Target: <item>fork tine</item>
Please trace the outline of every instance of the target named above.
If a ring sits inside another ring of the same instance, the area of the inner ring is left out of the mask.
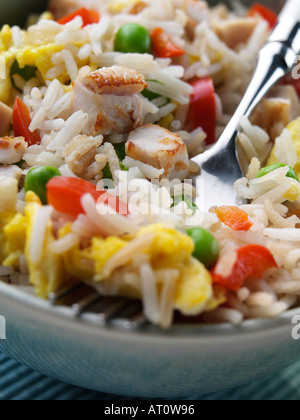
[[[142,303],[122,297],[103,297],[93,288],[83,283],[65,286],[48,295],[50,302],[55,305],[61,305],[70,307],[76,316],[82,316],[87,320],[95,321],[99,324],[104,325],[110,324],[118,328],[127,329],[136,329],[144,325],[147,321],[143,313]]]
[[[72,305],[71,307],[75,314],[78,316],[84,312],[86,310],[93,304],[101,299],[101,296],[94,290],[93,290],[86,296]]]
[[[100,300],[102,301],[97,302],[95,308],[94,306],[93,311],[97,316],[97,317],[101,324],[103,324],[107,323],[121,311],[125,309],[125,308],[132,303],[129,299],[123,298],[107,297]]]
[[[128,329],[136,329],[140,327],[145,324],[147,320],[143,312],[143,308],[140,302],[134,301],[132,303],[119,313],[116,317],[111,320],[111,324],[119,328]]]
[[[48,297],[51,303],[55,303],[83,286],[81,285],[83,284],[79,283],[77,284],[76,284],[64,286],[60,288],[54,292],[51,292]]]

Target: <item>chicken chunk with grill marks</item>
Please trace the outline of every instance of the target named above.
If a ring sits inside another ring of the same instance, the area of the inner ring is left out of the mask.
[[[28,145],[23,137],[16,137],[18,138],[10,137],[2,137],[0,140],[0,164],[4,164],[8,165],[20,162],[23,156],[27,149]]]
[[[274,141],[282,132],[284,128],[288,126],[289,123],[297,118],[300,114],[300,102],[296,91],[293,86],[287,85],[283,85],[281,86],[277,86],[273,88],[265,99],[261,102],[252,115],[251,122],[255,125],[257,125],[264,129],[270,136],[271,140]]]
[[[228,47],[233,49],[238,47],[241,44],[247,43],[253,32],[257,24],[257,19],[249,18],[241,18],[238,19],[222,21],[215,23],[214,28],[220,39],[225,42]]]
[[[89,115],[89,121],[85,131],[87,135],[106,135],[127,133],[141,125],[143,113],[143,101],[139,95],[147,86],[144,77],[136,71],[124,67],[115,66],[108,68],[103,68],[91,73],[86,76],[78,77],[73,84],[73,95],[72,104],[73,112],[80,110]]]
[[[164,128],[157,125],[148,124],[137,129],[130,133],[126,147],[126,154],[131,158],[152,166],[158,169],[164,169],[164,177],[171,179],[177,178],[182,180],[188,177],[190,164],[186,146],[182,139],[177,135]]]

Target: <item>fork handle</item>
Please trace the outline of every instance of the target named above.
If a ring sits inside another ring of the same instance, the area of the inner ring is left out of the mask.
[[[236,146],[236,140],[239,130],[239,125],[241,117],[245,116],[249,118],[252,112],[269,91],[280,79],[291,71],[297,61],[298,54],[300,53],[300,23],[296,21],[288,16],[284,16],[279,19],[278,24],[259,54],[257,67],[246,93],[237,110],[218,141],[212,148],[205,153],[205,160],[212,158],[228,149],[234,150]]]

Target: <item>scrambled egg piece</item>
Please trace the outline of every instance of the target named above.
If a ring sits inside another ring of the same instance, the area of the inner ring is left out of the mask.
[[[292,138],[297,154],[298,159],[297,163],[293,169],[294,169],[299,179],[300,179],[300,117],[290,123],[287,127],[291,134]],[[291,202],[295,201],[299,198],[300,192],[300,186],[294,181],[290,188],[287,192],[284,197],[287,200]],[[276,158],[275,153],[276,150],[274,145],[274,147],[268,160],[267,165],[271,165],[279,162]]]
[[[298,118],[290,123],[287,127],[291,134],[294,146],[295,146],[297,153],[298,161],[295,167],[293,168],[297,174],[300,179],[300,118]],[[274,146],[267,163],[267,165],[271,165],[277,163],[279,163],[278,162],[275,155],[275,150],[276,152],[275,146]]]
[[[153,234],[154,238],[150,246],[146,245],[139,250],[140,254],[147,256],[154,271],[171,269],[176,270],[180,273],[177,285],[174,301],[174,309],[180,310],[183,314],[190,315],[196,315],[202,312],[210,301],[213,294],[211,275],[202,264],[193,258],[194,244],[190,237],[173,229],[169,229],[161,224],[157,224],[141,228],[136,236],[123,239],[115,237],[110,237],[106,239],[98,238],[93,238],[93,257],[95,261],[96,276],[93,278],[99,282],[105,283],[108,289],[112,278],[104,278],[105,266],[111,257],[118,256],[118,251],[123,251],[130,242],[136,239],[145,237],[149,234]],[[134,296],[132,284],[118,285],[123,294],[129,297]],[[135,290],[135,296],[138,296],[140,290]],[[125,265],[130,266],[132,261]]]
[[[62,255],[63,262],[65,271],[70,276],[83,281],[88,279],[92,279],[94,274],[94,264],[91,247],[81,249],[80,245],[77,245],[70,250]],[[62,238],[68,234],[72,232],[72,224],[68,222],[59,232],[59,238]]]
[[[26,65],[33,66],[37,67],[41,74],[44,80],[47,80],[47,73],[53,66],[51,59],[54,54],[59,52],[63,50],[65,46],[59,46],[55,44],[50,43],[42,46],[34,47],[27,47],[17,52],[16,57],[19,64],[20,68],[24,68]],[[69,77],[66,74],[61,81],[63,83],[67,82]]]
[[[61,257],[55,255],[52,249],[52,244],[56,241],[52,232],[52,222],[49,222],[46,231],[41,258],[39,262],[33,262],[31,258],[31,253],[30,249],[33,238],[33,234],[36,217],[40,208],[42,207],[41,203],[37,196],[33,193],[29,192],[26,197],[26,206],[25,210],[26,226],[26,238],[25,253],[28,264],[30,276],[30,283],[35,287],[36,293],[39,297],[47,298],[49,293],[59,288],[66,280]]]
[[[135,6],[138,2],[139,4],[139,0],[114,0],[110,2],[108,6],[108,9],[110,13],[121,13],[126,9],[131,6]]]
[[[7,223],[3,230],[4,234],[4,247],[5,255],[7,256],[3,263],[4,266],[13,267],[18,267],[19,261],[19,257],[24,254],[26,233],[26,223],[25,216],[19,213],[17,213],[11,220],[9,223]]]
[[[210,273],[206,269],[198,260],[191,258],[189,262],[185,265],[184,270],[182,269],[176,292],[174,306],[178,310],[183,314],[189,316],[198,315],[205,310],[209,300],[213,297],[212,281]]]
[[[110,293],[119,290],[124,296],[142,298],[140,282],[137,287],[125,281],[120,284],[114,284],[114,274],[125,268],[136,272],[137,267],[132,264],[136,254],[144,255],[151,265],[154,272],[169,269],[178,271],[179,275],[177,282],[173,307],[186,315],[197,315],[204,310],[209,310],[217,303],[212,301],[213,295],[212,280],[210,274],[202,264],[192,257],[194,243],[190,237],[174,229],[169,229],[161,224],[152,225],[141,228],[135,236],[120,238],[112,236],[107,238],[94,237],[90,246],[84,247],[77,245],[60,256],[53,253],[53,244],[56,239],[53,234],[53,223],[49,221],[46,230],[41,259],[37,262],[32,261],[31,250],[37,214],[42,206],[40,201],[34,193],[28,192],[26,198],[25,215],[11,211],[0,213],[0,240],[3,245],[0,249],[0,263],[9,266],[18,266],[19,256],[25,253],[27,259],[30,276],[30,282],[34,287],[38,296],[45,298],[53,291],[72,278],[83,280],[92,279]],[[118,253],[123,251],[136,240],[140,240],[147,236],[150,240],[131,257],[129,252],[129,258],[126,264],[113,270],[112,276],[105,276],[105,266],[109,263],[110,259],[115,257],[118,262]],[[72,232],[72,224],[68,223],[59,232],[60,239]],[[158,281],[157,286],[158,296],[161,292],[162,286]]]
[[[6,248],[6,240],[5,236],[4,231],[5,226],[10,223],[14,216],[15,212],[11,210],[8,211],[0,212],[0,244],[1,242],[0,251],[0,263],[2,266],[4,261],[7,256],[5,248]]]

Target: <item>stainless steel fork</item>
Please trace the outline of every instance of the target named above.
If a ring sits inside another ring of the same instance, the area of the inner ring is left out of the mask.
[[[207,212],[212,206],[231,205],[238,202],[237,195],[233,187],[234,182],[243,176],[238,157],[236,140],[239,132],[239,123],[242,116],[250,117],[251,113],[268,92],[282,77],[291,72],[297,61],[297,57],[300,52],[300,0],[289,0],[280,15],[277,26],[271,34],[266,44],[259,53],[258,65],[248,89],[239,107],[217,143],[210,150],[192,159],[201,167],[201,175],[195,177],[194,181],[200,180],[204,182],[204,203],[202,197],[195,201],[199,208],[204,208]]]
[[[54,305],[65,306],[70,307],[75,317],[82,317],[89,321],[102,325],[110,325],[117,328],[134,330],[148,323],[143,312],[143,308],[141,302],[118,297],[106,297],[102,296],[93,288],[83,283],[79,283],[62,287],[49,295],[50,302]]]

